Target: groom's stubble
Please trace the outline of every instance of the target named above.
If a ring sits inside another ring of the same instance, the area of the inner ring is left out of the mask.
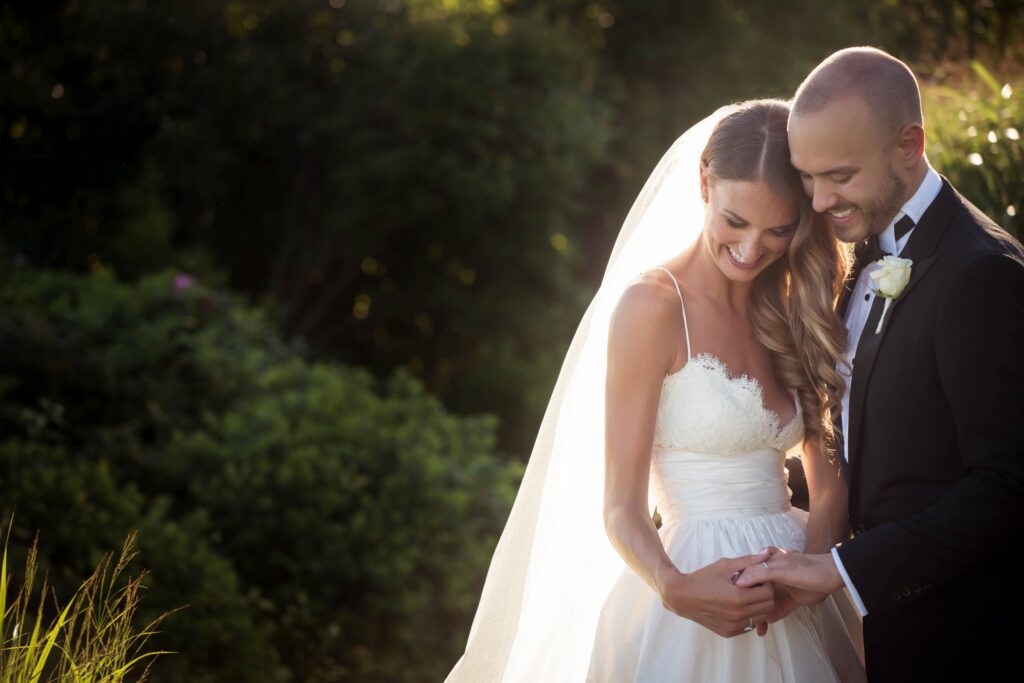
[[[860,207],[865,219],[866,231],[862,233],[842,235],[838,232],[826,213],[825,218],[837,238],[844,242],[855,243],[862,241],[871,235],[877,235],[883,232],[899,211],[907,199],[907,184],[895,171],[889,163],[884,170],[884,176],[880,183],[878,197],[869,205]]]

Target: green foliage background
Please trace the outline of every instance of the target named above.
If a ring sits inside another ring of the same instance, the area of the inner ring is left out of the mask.
[[[521,466],[496,458],[494,416],[452,417],[404,369],[379,382],[366,370],[311,360],[279,339],[263,312],[238,302],[235,296],[196,285],[182,287],[168,270],[125,286],[106,273],[84,278],[65,273],[17,272],[0,293],[3,312],[0,410],[6,437],[0,444],[0,480],[3,515],[17,507],[15,539],[24,542],[41,526],[59,585],[67,590],[105,549],[117,546],[125,529],[138,527],[143,561],[152,574],[143,606],[147,614],[191,603],[167,622],[161,646],[185,653],[160,663],[155,680],[336,680],[338,676],[408,681],[410,666],[421,676],[443,674],[439,667],[454,656],[493,545],[521,474]]]
[[[72,590],[103,553],[119,547],[128,529],[139,528],[140,563],[152,572],[140,618],[189,603],[164,623],[158,647],[180,651],[157,662],[154,681],[437,681],[461,653],[493,546],[504,523],[562,359],[630,204],[656,161],[678,133],[722,103],[754,97],[788,96],[811,67],[835,48],[876,44],[909,61],[923,79],[930,161],[970,199],[1018,236],[1022,228],[1021,3],[983,0],[716,2],[665,0],[210,0],[50,0],[0,7],[0,341],[0,515],[18,508],[11,549],[24,551],[40,528],[42,559],[61,590]]]

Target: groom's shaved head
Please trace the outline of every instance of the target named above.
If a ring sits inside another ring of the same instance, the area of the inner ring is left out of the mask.
[[[816,113],[836,102],[854,95],[864,101],[883,131],[894,135],[905,125],[913,123],[923,125],[920,91],[914,75],[904,63],[884,51],[869,47],[855,47],[841,50],[833,54],[816,67],[801,84],[794,97],[792,111],[793,117]]]

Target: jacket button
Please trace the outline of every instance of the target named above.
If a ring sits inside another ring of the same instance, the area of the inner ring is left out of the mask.
[[[855,535],[859,535],[865,533],[866,529],[865,525],[862,523],[856,526],[855,531]]]
[[[901,589],[901,593],[902,597],[908,597],[910,596],[912,592],[910,588],[908,587],[904,587]]]
[[[919,584],[914,583],[911,587],[912,592],[916,594],[921,592],[921,588],[920,584]]]
[[[901,600],[901,596],[899,592],[898,591],[891,593],[891,600],[894,602],[898,602]]]

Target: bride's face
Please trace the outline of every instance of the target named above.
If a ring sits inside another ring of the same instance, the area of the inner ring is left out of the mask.
[[[726,277],[733,281],[749,282],[772,263],[785,255],[798,226],[799,210],[795,204],[776,195],[765,182],[717,180],[709,184],[702,176],[702,191],[707,198],[703,235],[704,241],[713,259]]]

